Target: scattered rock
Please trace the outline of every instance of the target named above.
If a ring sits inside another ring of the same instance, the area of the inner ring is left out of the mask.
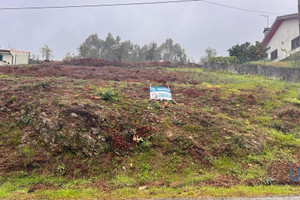
[[[144,185],[146,186],[141,186],[137,189],[141,190],[144,190],[148,189],[148,186]]]
[[[170,138],[171,138],[175,135],[170,131],[171,130],[167,131],[167,137]]]
[[[262,149],[262,144],[259,142],[253,139],[247,138],[245,137],[241,140],[243,141],[243,145],[249,150],[256,151],[261,151]]]
[[[23,108],[20,112],[21,115],[25,115],[26,113],[26,112]]]
[[[34,193],[36,191],[32,188],[30,188],[27,193]]]
[[[75,113],[71,113],[71,117],[74,117],[75,118],[79,116]]]

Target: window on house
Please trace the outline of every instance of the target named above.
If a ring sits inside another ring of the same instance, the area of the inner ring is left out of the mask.
[[[276,49],[275,51],[271,52],[271,60],[276,60],[274,59],[278,58],[278,50]]]
[[[4,60],[3,59],[3,55],[0,55],[0,61]]]
[[[298,48],[300,45],[299,43],[300,41],[299,42],[300,38],[299,36],[297,37],[291,41],[291,48],[292,50]]]

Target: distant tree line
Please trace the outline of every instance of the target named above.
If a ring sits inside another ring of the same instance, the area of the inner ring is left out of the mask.
[[[142,46],[132,43],[130,40],[122,41],[120,36],[115,37],[110,33],[108,33],[107,37],[104,39],[99,38],[97,34],[93,34],[88,37],[78,48],[79,54],[76,58],[94,58],[108,60],[112,61],[129,62],[143,62],[162,61],[166,61],[174,63],[186,63],[187,59],[187,56],[184,49],[179,44],[174,42],[171,38],[166,39],[166,41],[160,45],[157,44],[157,42],[152,42],[146,45]],[[71,58],[70,54],[66,54],[69,60]]]

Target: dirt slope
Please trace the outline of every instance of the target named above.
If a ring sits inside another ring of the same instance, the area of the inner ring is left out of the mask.
[[[102,174],[105,184],[113,186],[149,184],[176,186],[184,184],[192,184],[226,186],[241,184],[251,185],[264,183],[293,184],[288,177],[289,161],[294,161],[295,165],[300,161],[299,151],[300,143],[298,130],[300,126],[299,116],[300,109],[295,101],[290,101],[298,92],[298,85],[264,79],[217,73],[210,73],[197,69],[191,70],[163,68],[97,66],[69,66],[65,64],[50,64],[30,67],[0,67],[0,171],[1,175],[23,171],[27,173],[42,174],[52,174],[70,177],[89,177]],[[148,102],[149,85],[170,86],[175,102]]]

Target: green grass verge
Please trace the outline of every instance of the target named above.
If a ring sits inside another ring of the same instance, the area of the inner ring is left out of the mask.
[[[300,187],[286,186],[252,186],[254,187],[246,186],[233,186],[235,187],[228,188],[220,187],[222,188],[208,187],[196,187],[174,188],[166,187],[156,188],[154,187],[141,190],[137,188],[125,187],[118,189],[110,191],[105,191],[95,188],[86,188],[82,187],[72,188],[59,189],[55,190],[42,190],[34,192],[29,194],[23,190],[18,190],[13,192],[8,195],[0,197],[3,199],[74,199],[132,199],[137,198],[141,199],[164,198],[198,198],[221,197],[249,197],[272,196],[279,196],[300,195]]]
[[[262,60],[260,61],[253,61],[245,63],[245,65],[256,65],[265,66],[280,67],[295,68],[300,67],[297,62],[291,61],[284,61],[276,62],[272,62],[268,60]]]

